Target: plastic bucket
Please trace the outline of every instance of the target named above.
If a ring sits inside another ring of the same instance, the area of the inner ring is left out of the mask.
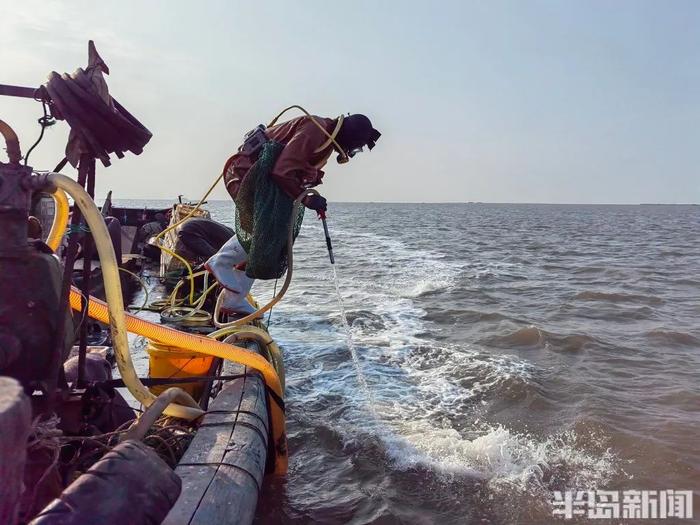
[[[153,378],[177,378],[201,376],[205,376],[210,372],[214,357],[188,351],[151,342],[146,349],[149,356],[149,376]],[[204,386],[204,382],[195,382],[191,383],[181,383],[170,385],[152,386],[148,388],[153,394],[157,395],[171,386],[177,386],[186,391],[196,399],[200,396]]]

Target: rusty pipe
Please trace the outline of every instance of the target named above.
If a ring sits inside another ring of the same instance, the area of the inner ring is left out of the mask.
[[[9,160],[11,164],[19,164],[22,157],[19,142],[17,135],[14,131],[8,124],[1,120],[0,121],[0,133],[4,138],[6,145],[6,149]]]
[[[14,86],[10,85],[0,84],[0,96],[9,96],[25,98],[36,99],[39,97],[43,97],[43,93],[41,93],[41,88],[26,87],[20,86]]]

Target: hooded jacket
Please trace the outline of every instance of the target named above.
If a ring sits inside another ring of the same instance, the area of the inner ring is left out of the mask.
[[[303,116],[278,124],[267,129],[266,133],[269,139],[280,143],[285,146],[275,164],[271,176],[281,189],[294,199],[305,189],[321,184],[324,173],[322,169],[333,151],[332,143],[318,152],[316,151],[327,142],[328,138],[308,116]],[[235,199],[241,183],[255,160],[241,153],[237,153],[230,158],[225,167],[224,181],[229,194]],[[328,133],[333,133],[337,120],[314,116],[315,120],[325,128]]]

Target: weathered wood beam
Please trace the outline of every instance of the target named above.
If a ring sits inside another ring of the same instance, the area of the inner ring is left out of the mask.
[[[268,446],[269,427],[265,386],[262,378],[251,369],[236,365],[226,369],[226,373],[245,373],[252,374],[230,381],[212,402],[200,428],[176,470],[182,481],[182,494],[163,523],[167,525],[224,524],[248,524],[252,522],[264,475]]]
[[[31,426],[31,405],[19,382],[9,377],[0,377],[0,523],[14,525],[17,521],[25,467],[27,442]]]

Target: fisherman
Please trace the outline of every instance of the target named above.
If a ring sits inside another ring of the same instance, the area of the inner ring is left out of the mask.
[[[335,119],[306,115],[264,129],[263,140],[276,141],[284,146],[272,169],[270,176],[280,189],[292,199],[296,199],[304,190],[321,184],[324,173],[323,168],[334,151],[338,154],[337,163],[345,163],[366,146],[371,150],[381,134],[373,127],[369,118],[361,113]],[[213,256],[205,263],[205,267],[223,287],[222,308],[223,313],[247,315],[256,311],[246,298],[254,281],[243,271],[248,255],[237,237],[233,237]],[[245,136],[247,140],[235,155],[230,158],[225,167],[224,182],[231,197],[235,200],[248,172],[257,160],[260,150],[248,147],[252,134],[260,135],[263,131],[262,126]],[[326,199],[319,195],[310,195],[302,201],[305,206],[321,214],[328,209]]]

